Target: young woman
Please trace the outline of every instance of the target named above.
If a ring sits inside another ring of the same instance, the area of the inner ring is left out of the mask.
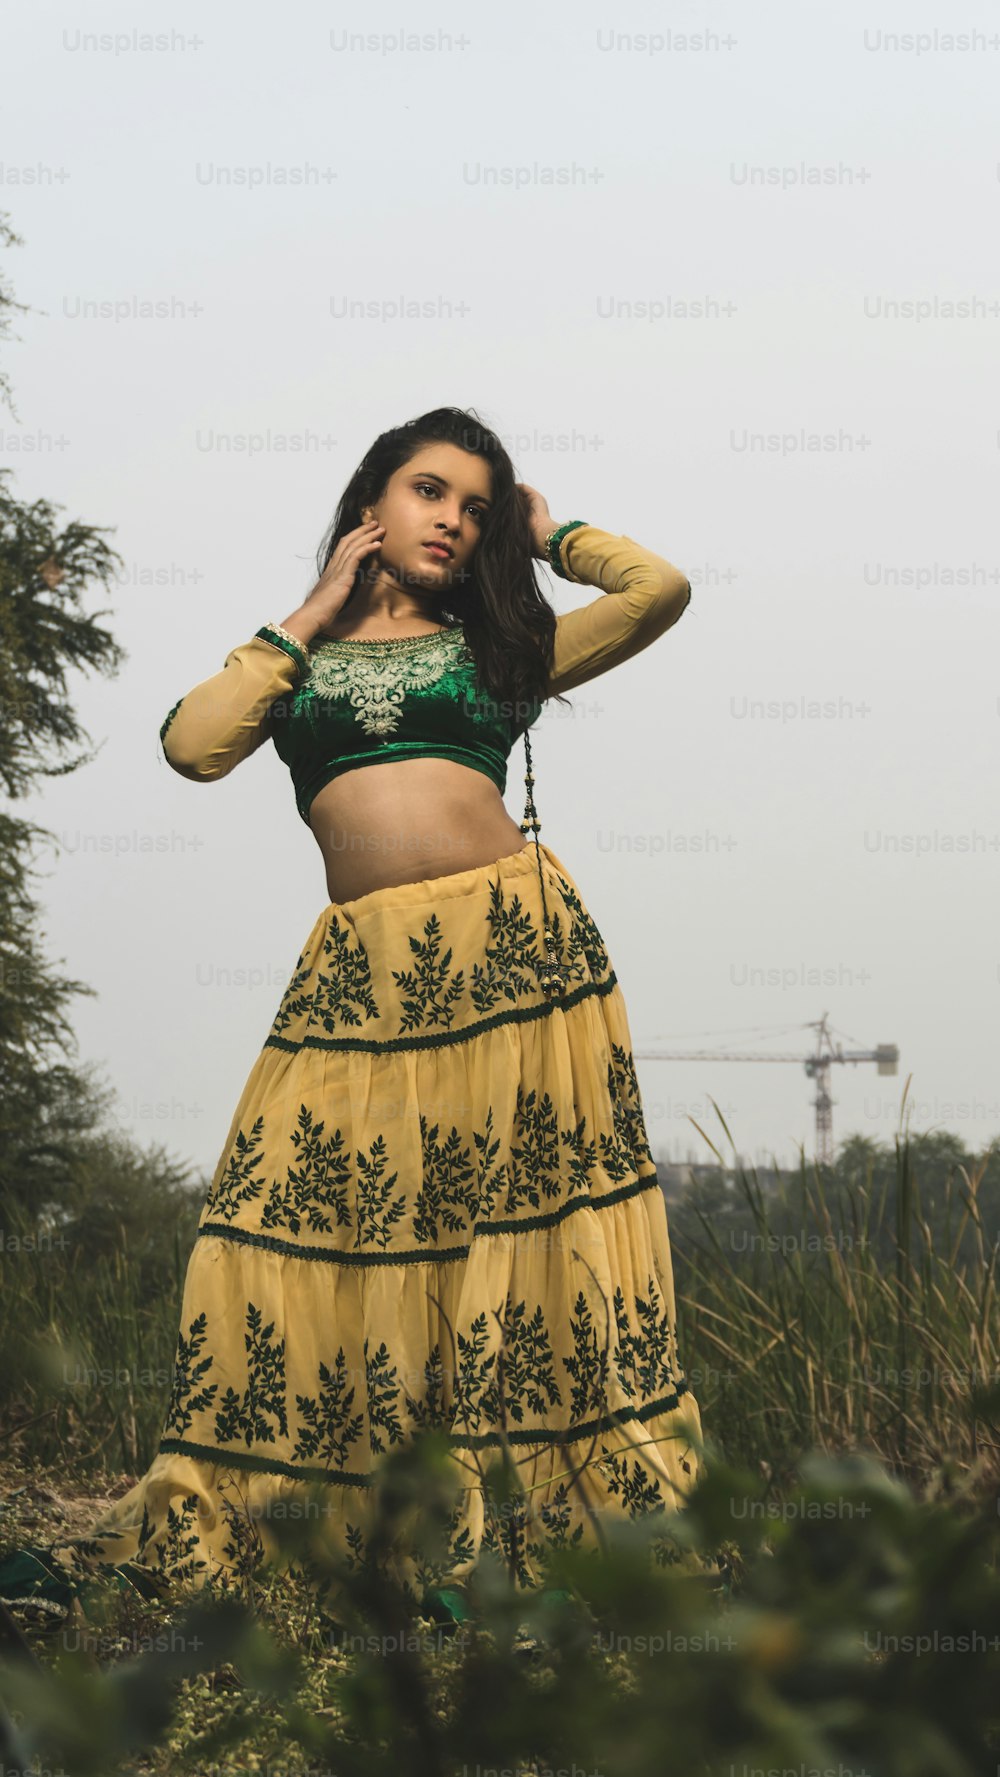
[[[485,1547],[534,1586],[545,1545],[594,1540],[602,1516],[676,1511],[699,1473],[700,1415],[676,1351],[674,1284],[664,1202],[648,1143],[623,997],[602,937],[569,871],[538,836],[528,731],[546,702],[629,660],[676,624],[691,596],[684,574],[631,539],[577,520],[557,524],[538,490],[518,482],[500,440],[470,411],[442,407],[380,435],[349,481],[321,555],[319,579],[302,604],[230,651],[223,667],[176,702],[160,729],[166,759],[197,783],[223,778],[269,738],[290,770],[298,811],[323,853],[328,900],[310,930],[235,1112],[205,1203],[186,1277],[172,1389],[159,1449],[146,1475],[94,1525],[92,1537],[38,1551],[49,1579],[99,1561],[136,1580],[148,1574],[200,1580],[239,1563],[239,1523],[253,1523],[264,1559],[275,1548],[271,1523],[323,1483],[325,1532],[339,1553],[363,1559],[379,1460],[429,1425],[444,1429],[462,1483],[445,1560],[432,1571],[401,1550],[399,1572],[418,1601],[433,1581],[460,1585]],[[483,1474],[505,1446],[515,1459],[530,1509],[495,1510]],[[601,595],[557,618],[537,584],[533,560]],[[516,825],[504,807],[507,755],[522,734],[528,759],[526,821]]]

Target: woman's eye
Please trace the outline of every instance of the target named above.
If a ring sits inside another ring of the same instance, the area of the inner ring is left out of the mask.
[[[474,517],[481,523],[485,514],[483,509],[471,506],[467,509],[472,512]],[[432,493],[437,494],[438,490],[435,484],[415,484],[419,492],[426,489]]]

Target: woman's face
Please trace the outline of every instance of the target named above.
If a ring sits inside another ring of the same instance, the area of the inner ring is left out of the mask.
[[[380,500],[364,509],[385,525],[384,541],[376,559],[404,583],[445,594],[466,583],[484,519],[491,503],[491,476],[488,461],[447,442],[422,446],[407,462],[393,473]],[[451,553],[445,553],[426,546],[438,538]]]

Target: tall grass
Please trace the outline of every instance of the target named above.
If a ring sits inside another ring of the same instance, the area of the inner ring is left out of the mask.
[[[151,1257],[132,1255],[125,1221],[112,1228],[104,1250],[94,1251],[88,1240],[75,1238],[71,1226],[38,1228],[24,1209],[12,1205],[4,1233],[0,1287],[0,1381],[5,1448],[15,1447],[20,1457],[81,1475],[110,1469],[138,1473],[148,1466],[157,1447],[169,1396],[185,1270],[201,1204],[193,1199]]]
[[[985,1229],[978,1199],[990,1152],[948,1178],[931,1220],[925,1212],[908,1131],[895,1138],[895,1175],[875,1184],[873,1161],[864,1180],[835,1179],[829,1168],[800,1161],[800,1175],[765,1193],[754,1168],[735,1167],[730,1215],[681,1203],[670,1215],[678,1277],[679,1345],[703,1410],[706,1431],[729,1460],[786,1479],[807,1449],[833,1454],[865,1447],[897,1474],[912,1481],[960,1474],[989,1486],[997,1479],[1000,1412],[996,1232]],[[703,1130],[699,1130],[724,1168],[722,1155]],[[711,1101],[730,1142],[723,1115]]]

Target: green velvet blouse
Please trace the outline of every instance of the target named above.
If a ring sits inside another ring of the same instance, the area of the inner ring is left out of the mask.
[[[300,816],[308,823],[311,800],[334,777],[362,765],[424,755],[449,758],[486,774],[503,794],[506,785],[507,759],[517,736],[539,716],[542,705],[538,700],[519,727],[478,688],[474,661],[460,624],[414,637],[377,639],[337,639],[320,641],[309,649],[309,671],[289,696],[277,699],[267,714],[275,750],[290,770]],[[269,640],[268,625],[256,634]]]

